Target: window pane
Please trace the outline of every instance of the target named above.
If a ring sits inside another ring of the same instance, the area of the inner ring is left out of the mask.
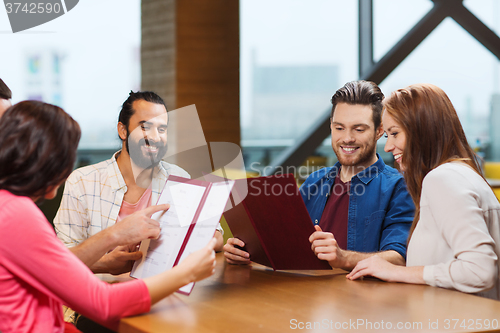
[[[387,53],[415,24],[419,22],[424,15],[433,7],[433,3],[429,0],[375,0],[373,2],[374,28],[374,60],[377,61]]]
[[[254,161],[259,161],[265,164],[287,147],[293,144],[319,117],[330,109],[330,99],[333,94],[343,83],[357,78],[357,1],[322,0],[318,1],[292,0],[240,0],[241,38],[241,110],[242,142],[247,166]]]
[[[491,108],[491,103],[494,92],[494,81],[498,74],[493,70],[497,63],[496,58],[451,18],[446,18],[417,48],[380,86],[387,96],[394,90],[416,83],[432,83],[443,89],[450,98],[458,113],[470,144],[480,150],[484,150],[490,144],[489,119]],[[486,157],[491,159],[491,155]]]
[[[242,137],[247,164],[256,159],[268,164],[284,147],[291,145],[317,118],[329,108],[331,95],[346,82],[358,79],[358,24],[357,1],[251,1],[241,0],[241,83]],[[500,160],[500,147],[494,148],[497,140],[492,137],[500,125],[496,126],[495,117],[491,117],[492,104],[500,112],[500,98],[498,94],[500,82],[498,60],[452,19],[447,18],[422,43],[381,85],[385,94],[413,83],[426,82],[436,84],[445,90],[456,107],[471,145],[485,153],[487,158]],[[374,60],[378,61],[389,50],[433,7],[432,1],[424,0],[407,1],[395,0],[375,0],[374,5]],[[468,1],[464,4],[490,27],[500,24],[499,4],[492,0]],[[332,152],[327,139],[315,153],[331,157]],[[380,140],[377,150],[382,153],[384,141]]]
[[[0,64],[0,76],[9,86],[13,92],[13,102],[29,99],[38,99],[61,106],[79,122],[82,128],[82,137],[80,148],[102,149],[107,148],[113,150],[119,146],[116,131],[117,118],[121,103],[126,99],[131,89],[137,90],[140,86],[140,0],[119,1],[102,0],[98,1],[81,1],[70,11],[55,20],[25,31],[13,34],[5,11],[0,10],[0,37],[2,41],[2,60]]]

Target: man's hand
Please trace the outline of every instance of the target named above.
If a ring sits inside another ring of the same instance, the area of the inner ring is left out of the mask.
[[[234,246],[238,246],[242,248],[245,246],[245,243],[239,239],[235,238],[229,238],[223,248],[224,252],[224,256],[225,256],[228,263],[233,264],[248,264],[251,262],[249,253],[240,249],[239,249]]]
[[[119,246],[114,249],[110,252],[104,255],[99,262],[100,270],[111,274],[116,275],[122,274],[128,272],[132,269],[133,263],[137,260],[141,259],[142,255],[141,251],[136,251],[130,252],[131,248],[130,246]],[[135,244],[133,247],[135,251]]]
[[[131,266],[130,260],[136,260],[140,258],[142,254],[138,254],[135,248],[131,248],[130,251],[121,246],[130,245],[133,247],[142,240],[150,238],[158,238],[160,231],[160,226],[158,222],[149,217],[156,212],[169,210],[169,205],[162,205],[152,206],[130,215],[112,226],[101,231],[77,245],[69,249],[75,255],[95,273],[106,273],[119,274],[130,270]]]
[[[344,250],[339,247],[332,233],[323,232],[320,227],[316,225],[315,227],[316,231],[310,236],[309,241],[311,242],[313,251],[319,259],[328,261],[332,268],[341,268],[348,271],[353,269],[360,262],[376,255],[381,259],[395,265],[405,265],[405,260],[399,253],[394,250],[390,250],[373,253],[357,252],[348,250]]]
[[[223,237],[222,233],[218,230],[216,230],[214,236],[214,237],[216,240],[215,249],[214,247],[215,252],[219,252],[223,250]]]
[[[160,223],[150,218],[153,214],[159,211],[165,211],[169,209],[171,205],[165,204],[161,205],[151,206],[143,210],[134,213],[128,216],[119,222],[109,228],[112,229],[112,233],[116,238],[117,245],[125,245],[134,244],[146,239],[157,239],[160,233]]]
[[[332,268],[343,268],[346,266],[346,262],[347,258],[343,250],[339,246],[332,233],[324,232],[322,230],[317,224],[315,227],[316,231],[310,236],[309,240],[312,245],[311,247],[313,251],[319,259],[328,261]]]

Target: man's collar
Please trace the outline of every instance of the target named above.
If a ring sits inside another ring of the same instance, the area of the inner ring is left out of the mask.
[[[162,162],[164,161],[160,161],[158,164],[157,168],[159,173],[163,175],[165,179],[166,177],[167,179],[168,175],[167,170],[165,168]]]
[[[362,171],[355,175],[356,178],[357,176],[360,180],[362,182],[366,185],[367,184],[379,174],[379,172],[383,171],[385,167],[385,164],[379,154],[377,152],[377,161],[363,171]]]
[[[113,155],[111,159],[111,163],[108,166],[108,175],[110,176],[110,180],[113,192],[121,189],[124,188],[125,193],[127,189],[126,184],[120,170],[117,162],[117,158],[121,152],[121,149],[114,154]]]
[[[364,170],[356,174],[353,178],[356,177],[360,179],[364,184],[368,184],[371,180],[377,176],[379,172],[383,171],[385,167],[385,164],[382,159],[378,153],[376,153],[377,161],[370,166]],[[342,165],[338,162],[328,171],[328,178],[334,179],[340,171]]]
[[[122,150],[118,150],[111,158],[111,162],[108,166],[108,175],[112,175],[111,180],[112,189],[115,191],[124,188],[124,191],[127,191],[127,186],[118,165],[117,159]],[[154,171],[152,172],[156,173],[160,173],[165,179],[169,176],[161,160],[158,165]],[[157,178],[154,175],[153,178]]]

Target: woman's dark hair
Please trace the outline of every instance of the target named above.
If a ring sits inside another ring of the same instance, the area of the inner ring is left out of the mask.
[[[331,117],[333,117],[335,110],[337,104],[342,103],[353,105],[362,105],[371,106],[373,112],[372,117],[375,129],[378,129],[381,123],[382,103],[384,95],[378,85],[370,81],[358,80],[360,81],[352,81],[347,83],[341,88],[336,91],[331,100],[332,106]]]
[[[453,161],[461,161],[467,164],[482,177],[482,173],[475,154],[468,142],[455,109],[445,92],[438,87],[431,84],[415,84],[393,92],[384,102],[384,110],[400,125],[406,136],[406,145],[403,152],[402,161],[405,167],[404,177],[407,185],[408,191],[412,198],[416,208],[415,218],[410,233],[410,237],[419,219],[422,184],[425,176],[433,169],[445,163]]]
[[[0,189],[4,189],[16,195],[38,198],[45,195],[50,186],[58,186],[67,178],[73,169],[76,158],[76,152],[81,133],[78,123],[61,108],[53,105],[36,101],[23,101],[9,108],[0,119]]]
[[[0,79],[0,98],[8,100],[12,98],[12,93],[8,86],[6,85],[2,79]]]

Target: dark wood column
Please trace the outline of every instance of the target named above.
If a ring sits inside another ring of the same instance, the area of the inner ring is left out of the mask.
[[[170,110],[193,104],[196,105],[207,142],[222,141],[240,144],[239,93],[239,0],[142,0],[142,39],[141,54],[142,76],[142,89],[156,91],[165,99]]]

